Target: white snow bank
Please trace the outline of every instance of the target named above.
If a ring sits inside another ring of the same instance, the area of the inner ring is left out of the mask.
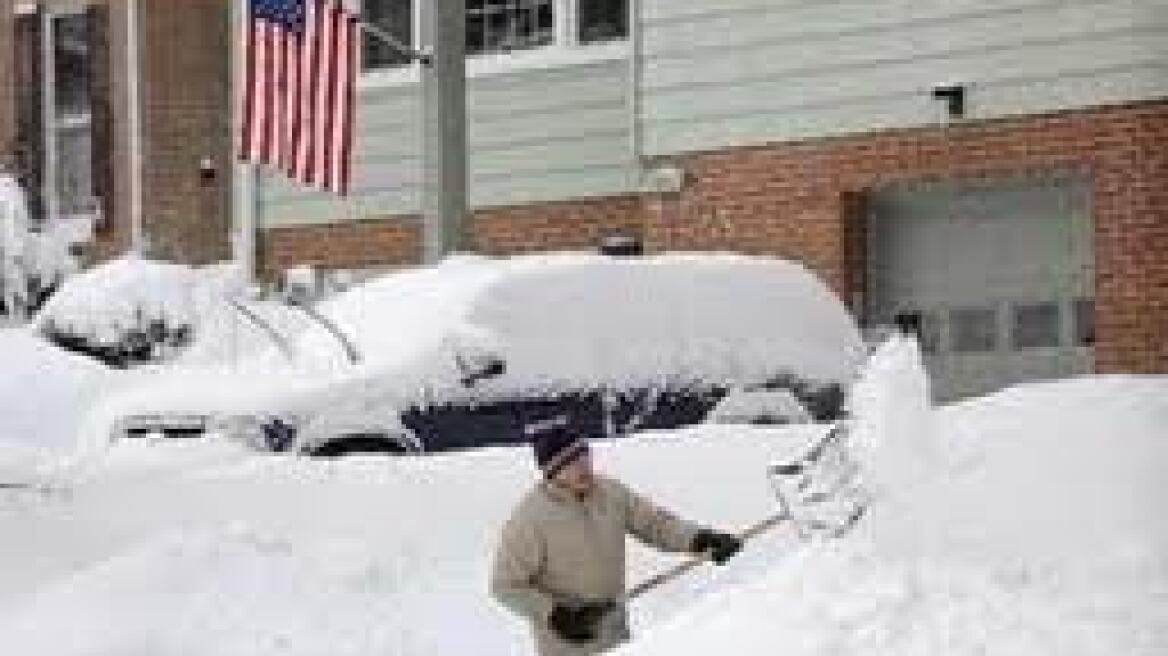
[[[853,535],[837,543],[808,545],[794,561],[780,564],[749,584],[714,595],[621,652],[630,654],[833,654],[837,653],[920,654],[1163,654],[1168,648],[1168,517],[1159,507],[1168,490],[1163,471],[1168,459],[1168,378],[1090,378],[1022,387],[929,413],[920,404],[927,395],[913,350],[900,341],[878,355],[858,391],[857,406],[872,414],[859,420],[859,437],[870,473],[882,487],[878,502]],[[902,488],[895,483],[901,474],[909,484]]]
[[[327,462],[229,453],[212,442],[192,443],[185,448],[140,442],[116,447],[104,476],[76,485],[67,503],[48,498],[19,508],[0,500],[0,634],[8,651],[46,656],[148,653],[155,656],[204,654],[217,656],[419,654],[529,654],[526,626],[497,607],[487,594],[487,579],[498,529],[535,476],[529,449],[496,449],[448,456]],[[664,434],[597,445],[598,466],[689,517],[739,527],[775,510],[763,475],[743,475],[807,437],[799,432],[716,427],[679,435]],[[744,572],[707,568],[635,609],[640,624],[675,613],[693,591],[723,585]],[[675,561],[636,547],[631,564],[634,581]],[[697,487],[686,474],[700,465],[708,483]],[[759,549],[755,557],[779,550]]]
[[[935,473],[939,464],[941,442],[936,432],[928,380],[917,345],[913,339],[905,336],[892,336],[873,353],[849,393],[849,406],[852,450],[865,472],[865,482],[874,494],[896,493],[908,494],[919,481]]]
[[[103,395],[112,391],[118,383],[109,370],[86,358],[68,354],[48,344],[33,332],[23,328],[0,329],[0,353],[3,357],[0,379],[0,483],[23,483],[35,476],[37,470],[50,465],[72,452],[89,408]]]

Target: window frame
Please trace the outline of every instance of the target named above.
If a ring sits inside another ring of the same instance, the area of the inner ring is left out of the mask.
[[[635,13],[638,0],[628,0],[629,34],[626,38],[581,45],[579,38],[579,0],[553,0],[554,40],[548,45],[506,52],[491,52],[468,54],[466,58],[466,72],[469,79],[492,76],[524,71],[568,67],[608,61],[629,59],[632,52],[633,32],[636,28]],[[420,63],[415,61],[409,64],[366,70],[362,61],[358,89],[374,89],[415,84],[420,82]],[[415,45],[421,43],[421,19],[418,0],[412,0],[412,38]]]

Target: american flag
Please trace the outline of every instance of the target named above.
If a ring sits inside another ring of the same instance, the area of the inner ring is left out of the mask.
[[[248,0],[249,16],[245,37],[245,62],[241,134],[241,160],[277,167],[299,183],[347,195],[350,185],[359,26],[355,16],[345,8],[345,0]]]

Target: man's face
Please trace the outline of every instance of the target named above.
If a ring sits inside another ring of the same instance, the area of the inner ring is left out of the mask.
[[[558,485],[580,496],[585,496],[593,490],[595,483],[595,478],[592,465],[590,451],[586,450],[557,472],[553,480]]]

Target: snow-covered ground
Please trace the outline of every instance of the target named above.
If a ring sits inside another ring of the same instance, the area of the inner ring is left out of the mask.
[[[454,456],[317,462],[279,456],[259,457],[220,443],[167,444],[140,442],[114,448],[99,475],[67,487],[0,492],[0,631],[8,648],[27,654],[348,654],[525,653],[525,629],[498,609],[486,595],[487,571],[496,531],[534,475],[527,449],[497,449]],[[601,447],[601,466],[693,517],[739,525],[774,509],[764,478],[741,475],[801,438],[789,431],[743,432],[723,426],[690,434],[655,435]],[[672,589],[642,611],[642,621],[659,620],[682,608],[691,595]],[[670,561],[638,550],[632,567],[643,576]],[[690,485],[686,472],[696,459],[704,463],[712,489]],[[702,573],[688,587],[737,580],[733,571]],[[782,549],[758,547],[766,558]]]
[[[39,470],[54,467],[64,458],[76,452],[76,438],[82,431],[82,423],[89,408],[105,395],[112,393],[120,381],[117,375],[90,359],[66,353],[50,345],[26,328],[0,328],[0,462],[0,484],[18,483],[36,477]]]
[[[956,406],[933,410],[920,400],[925,384],[914,352],[902,343],[879,353],[856,391],[857,444],[876,498],[871,513],[848,538],[829,544],[803,544],[788,526],[762,538],[725,568],[705,568],[635,603],[638,640],[627,653],[1158,654],[1168,650],[1168,521],[1158,505],[1168,492],[1168,381],[1162,378],[1093,378],[1023,387]],[[0,629],[6,652],[43,655],[527,654],[525,628],[489,601],[485,582],[496,530],[534,475],[526,449],[494,449],[456,455],[326,462],[245,452],[231,443],[207,440],[185,444],[146,441],[120,444],[78,476],[60,472],[37,488],[0,490]],[[776,509],[763,468],[820,434],[817,426],[765,429],[712,425],[602,444],[599,466],[688,516],[728,527],[743,527]],[[633,581],[673,562],[637,547],[629,564]]]
[[[229,440],[103,442],[104,424],[129,407],[158,410],[189,399],[258,408],[306,380],[317,391],[402,367],[440,347],[502,349],[513,372],[548,370],[555,355],[558,378],[590,382],[648,372],[699,370],[730,379],[758,365],[757,353],[823,378],[839,380],[854,365],[859,345],[854,326],[826,291],[799,267],[734,258],[666,257],[677,297],[709,304],[685,306],[677,317],[652,312],[635,267],[574,256],[553,256],[508,263],[468,260],[385,279],[322,306],[365,353],[364,369],[345,362],[334,337],[303,325],[287,331],[311,362],[288,362],[232,310],[191,311],[183,293],[217,306],[226,292],[193,272],[124,261],[82,280],[78,290],[121,290],[136,301],[112,306],[81,292],[61,295],[45,315],[96,335],[149,309],[215,328],[177,363],[118,372],[47,345],[31,328],[0,329],[0,631],[4,652],[43,655],[523,654],[529,649],[524,626],[491,603],[485,585],[496,532],[534,476],[527,449],[492,449],[454,455],[321,461],[253,452]],[[959,405],[933,409],[914,345],[895,339],[874,355],[851,393],[852,445],[875,503],[856,531],[833,543],[805,543],[789,524],[759,538],[726,568],[706,567],[633,603],[637,640],[626,653],[1147,654],[1168,653],[1168,517],[1157,505],[1168,493],[1168,377],[1098,377],[1019,387]],[[687,516],[726,528],[742,528],[777,510],[765,466],[803,448],[826,429],[815,425],[763,428],[717,423],[598,444],[599,466]],[[556,314],[543,310],[563,300],[541,277],[551,275],[561,291],[584,279],[623,294],[621,316],[647,315],[624,326],[601,320],[611,296],[587,303],[579,287]],[[752,316],[733,318],[724,289],[741,284],[775,301],[740,309]],[[634,545],[629,578],[639,580],[675,562]],[[587,358],[539,338],[573,333],[600,340]],[[640,363],[609,349],[629,335],[635,325]],[[516,283],[472,303],[485,284],[502,276]],[[756,314],[764,310],[801,316],[798,322]],[[145,271],[158,276],[153,289],[136,285]],[[720,271],[736,281],[701,278]],[[733,358],[719,347],[746,348]]]
[[[860,415],[855,439],[876,500],[867,519],[844,541],[809,545],[741,586],[718,590],[622,651],[627,654],[953,654],[1168,654],[1168,516],[1160,505],[1168,495],[1168,378],[1090,378],[1020,387],[952,407],[930,410],[921,401],[928,389],[914,352],[895,345],[878,354],[856,392]]]

